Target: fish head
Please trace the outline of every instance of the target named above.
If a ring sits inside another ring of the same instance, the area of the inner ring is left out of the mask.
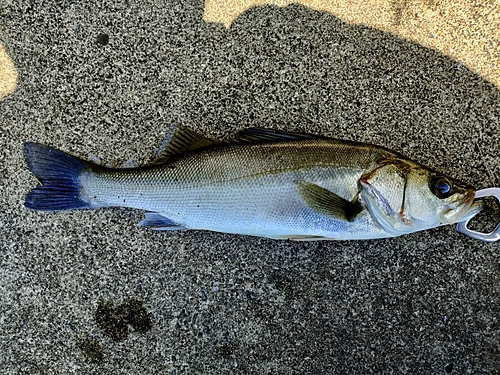
[[[384,163],[370,172],[362,176],[359,181],[360,189],[359,199],[367,208],[374,220],[387,232],[393,235],[404,234],[468,220],[478,213],[482,208],[481,202],[474,202],[475,189],[473,187],[415,163],[399,159]]]

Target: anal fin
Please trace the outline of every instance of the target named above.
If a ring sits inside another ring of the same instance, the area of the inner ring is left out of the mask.
[[[174,222],[158,213],[154,212],[147,212],[144,219],[137,224],[143,227],[148,227],[153,230],[179,230],[186,229],[184,226]]]

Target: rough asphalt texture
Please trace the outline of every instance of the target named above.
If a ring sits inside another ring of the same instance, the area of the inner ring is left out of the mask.
[[[333,16],[299,6],[255,8],[240,16],[229,30],[202,21],[202,1],[96,2],[86,5],[75,2],[10,2],[1,9],[0,38],[19,71],[19,88],[0,103],[0,373],[5,374],[355,374],[403,373],[420,374],[500,374],[500,244],[485,244],[456,233],[452,226],[392,239],[367,241],[299,243],[196,231],[155,233],[136,226],[143,213],[127,209],[52,213],[30,212],[23,207],[24,196],[37,182],[23,163],[22,142],[42,142],[87,159],[98,155],[104,164],[119,165],[132,158],[143,164],[152,158],[170,124],[182,124],[214,137],[227,137],[246,127],[257,126],[308,132],[384,145],[480,188],[500,184],[500,89],[441,54],[371,28],[348,25]],[[499,210],[494,205],[476,222],[491,227],[500,219]]]

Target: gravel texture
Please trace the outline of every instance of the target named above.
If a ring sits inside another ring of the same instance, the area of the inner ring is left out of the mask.
[[[366,374],[395,373],[428,374],[494,374],[500,372],[500,245],[474,241],[447,227],[387,240],[298,243],[197,231],[157,233],[136,226],[143,213],[127,209],[50,213],[30,212],[23,207],[24,196],[37,182],[27,169],[21,151],[23,142],[36,140],[86,159],[100,158],[104,164],[120,165],[132,158],[141,164],[150,160],[171,124],[183,124],[213,137],[228,137],[243,128],[254,126],[307,132],[384,145],[480,188],[500,184],[500,90],[460,64],[432,50],[367,27],[348,25],[331,15],[299,6],[254,8],[241,15],[227,31],[222,25],[204,23],[202,1],[81,2],[63,1],[9,1],[1,10],[0,37],[20,74],[17,90],[0,102],[0,368],[2,374]],[[491,226],[500,219],[499,208],[492,205],[477,223]]]

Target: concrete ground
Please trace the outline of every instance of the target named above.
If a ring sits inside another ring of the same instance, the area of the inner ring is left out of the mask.
[[[430,374],[500,374],[500,245],[479,242],[459,234],[451,226],[387,240],[297,243],[198,231],[155,233],[137,226],[144,213],[128,209],[49,213],[30,212],[23,207],[24,195],[37,184],[22,159],[22,143],[30,140],[50,145],[86,159],[98,156],[104,164],[119,165],[132,158],[143,164],[150,160],[170,125],[183,124],[213,137],[228,137],[243,128],[255,126],[314,133],[383,145],[480,188],[500,185],[500,89],[455,61],[435,51],[370,27],[349,25],[331,15],[300,6],[252,8],[236,19],[230,29],[202,21],[202,1],[150,1],[136,2],[10,2],[1,9],[0,36],[19,73],[17,90],[0,102],[0,373],[5,374],[366,374],[393,373]],[[492,204],[476,222],[491,227],[500,220],[500,211]]]

